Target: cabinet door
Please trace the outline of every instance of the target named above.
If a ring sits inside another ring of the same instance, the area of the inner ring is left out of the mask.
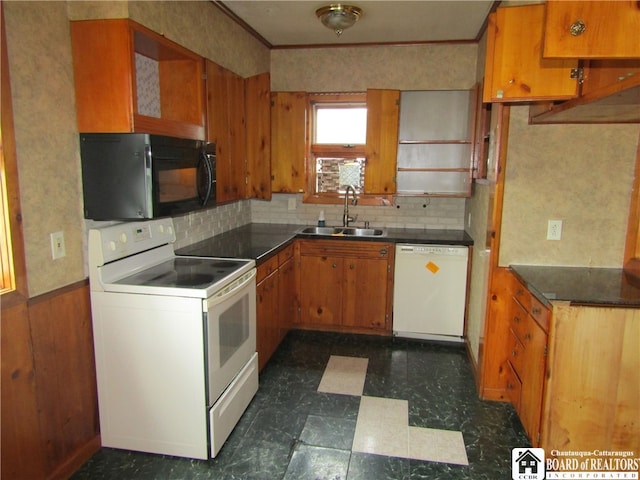
[[[245,174],[244,149],[245,145],[244,104],[244,80],[232,72],[210,61],[206,61],[207,79],[207,140],[216,144],[216,176],[217,182],[216,197],[217,203],[224,203],[237,200],[241,197]]]
[[[303,92],[274,92],[271,96],[271,117],[272,129],[271,133],[272,159],[272,191],[284,193],[303,192],[305,184],[306,138],[307,95]]]
[[[519,412],[522,423],[533,445],[537,446],[540,440],[540,428],[545,368],[546,368],[546,354],[547,336],[543,329],[529,316],[523,340],[524,349],[524,360],[521,375],[522,387]]]
[[[289,330],[291,325],[296,322],[298,315],[298,310],[296,290],[295,259],[292,257],[280,265],[279,270],[279,308],[278,323],[279,333],[278,331],[279,342],[284,338]]]
[[[246,156],[247,174],[246,197],[267,200],[271,199],[271,153],[270,88],[270,78],[269,73],[264,73],[245,79],[245,110],[246,132]]]
[[[578,59],[601,58],[640,58],[640,42],[638,36],[640,29],[640,8],[637,1],[628,0],[606,1],[582,1],[548,0],[546,7],[544,44],[543,56],[550,58],[571,58]]]
[[[301,255],[300,262],[300,322],[304,324],[340,325],[342,316],[342,304],[343,258],[330,256]]]
[[[256,287],[257,303],[256,301],[257,335],[256,340],[259,359],[259,368],[262,369],[273,353],[278,343],[278,330],[277,326],[279,297],[278,292],[278,272],[274,271],[260,282]]]
[[[489,18],[484,91],[483,98],[484,102],[498,102],[563,99],[574,98],[577,94],[577,81],[571,78],[571,69],[577,67],[577,60],[547,59],[541,58],[543,36],[544,4],[499,8]]]
[[[345,258],[344,268],[343,315],[342,324],[348,326],[380,329],[384,329],[387,324],[387,293],[388,285],[387,280],[389,265],[387,258]]]
[[[396,161],[398,141],[400,92],[396,90],[383,90],[369,89],[367,93],[367,125],[365,155],[366,155],[365,193],[388,195],[396,192]]]

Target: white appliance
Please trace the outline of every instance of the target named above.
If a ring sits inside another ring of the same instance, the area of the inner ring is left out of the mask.
[[[215,457],[258,389],[258,365],[256,349],[256,272],[254,260],[201,257],[181,257],[174,254],[175,233],[171,217],[143,222],[126,222],[89,231],[89,269],[101,436],[103,446],[200,459]]]
[[[396,248],[394,280],[393,327],[394,335],[402,337],[451,341],[462,341],[466,301],[468,262],[468,247],[462,246],[397,244]]]

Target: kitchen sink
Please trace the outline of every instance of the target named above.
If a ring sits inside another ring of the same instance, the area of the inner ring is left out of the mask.
[[[385,232],[381,229],[363,228],[355,228],[347,227],[349,228],[337,227],[306,227],[300,231],[303,234],[308,234],[330,236],[351,236],[372,237],[383,236]]]
[[[362,236],[382,236],[384,232],[382,229],[358,228],[344,228],[341,233],[345,235]]]
[[[342,233],[342,228],[326,227],[306,227],[300,232],[305,234],[328,235],[336,235]]]

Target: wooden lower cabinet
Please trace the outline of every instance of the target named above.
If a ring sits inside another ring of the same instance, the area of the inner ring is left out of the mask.
[[[548,368],[544,391],[540,445],[549,451],[554,449],[577,451],[627,451],[640,452],[640,342],[640,309],[617,307],[573,306],[565,302],[553,302],[553,307],[547,361]]]
[[[508,315],[490,321],[504,324],[494,330],[503,332],[506,341],[501,370],[494,373],[502,378],[505,399],[512,403],[533,446],[543,448],[547,451],[640,451],[640,355],[637,350],[640,339],[640,309],[618,307],[578,306],[566,302],[552,301],[550,308],[542,304],[512,273],[506,278],[511,304]]]
[[[292,322],[292,317],[297,313],[296,288],[296,274],[294,258],[294,245],[292,244],[259,265],[257,269],[256,302],[257,331],[256,339],[260,370],[264,367],[277,348],[289,329]]]
[[[516,404],[513,400],[512,395],[508,392],[529,438],[535,447],[540,443],[540,420],[546,360],[547,334],[534,318],[531,313],[533,300],[531,296],[521,284],[517,281],[512,301],[509,329],[508,369],[516,376],[519,383],[519,400]],[[507,390],[516,382],[507,379]],[[544,307],[544,313],[539,315],[549,316],[550,312]]]
[[[393,245],[382,242],[372,242],[329,240],[300,240],[300,317],[297,327],[303,328],[370,333],[389,333],[392,299]]]

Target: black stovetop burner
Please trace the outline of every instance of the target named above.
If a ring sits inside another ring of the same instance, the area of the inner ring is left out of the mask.
[[[205,288],[232,274],[236,270],[241,268],[248,262],[247,260],[181,257],[175,257],[159,264],[124,278],[114,283],[129,285],[141,285],[180,288]]]

